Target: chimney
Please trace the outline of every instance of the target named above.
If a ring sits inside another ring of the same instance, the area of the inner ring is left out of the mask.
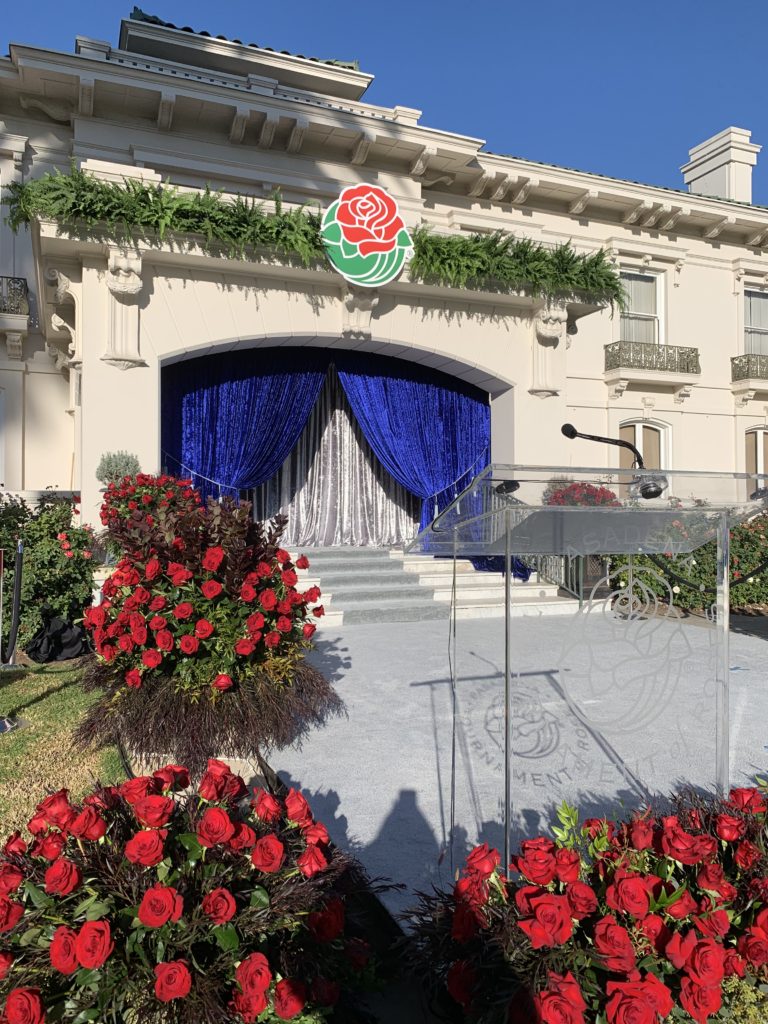
[[[751,132],[742,128],[730,127],[689,150],[689,162],[681,167],[685,183],[690,193],[739,201],[745,203],[752,203],[752,170],[762,147],[750,142]]]

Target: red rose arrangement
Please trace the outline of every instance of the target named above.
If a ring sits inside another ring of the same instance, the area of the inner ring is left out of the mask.
[[[278,545],[284,519],[266,525],[252,521],[249,505],[226,499],[203,506],[187,481],[139,476],[108,493],[103,513],[110,536],[124,552],[102,589],[103,602],[85,611],[84,623],[95,648],[98,663],[86,676],[85,687],[105,689],[104,701],[93,705],[79,733],[82,742],[120,740],[138,753],[162,751],[198,772],[209,755],[245,756],[296,740],[298,733],[340,704],[327,681],[303,660],[323,610],[317,585],[300,590],[298,571],[310,567],[307,557],[293,558]],[[138,508],[123,509],[125,491]]]
[[[590,819],[579,827],[577,811],[562,805],[554,840],[544,836],[524,841],[506,873],[498,852],[484,845],[473,850],[452,892],[423,897],[415,915],[416,962],[444,986],[466,1020],[482,1024],[655,1024],[668,1019],[705,1024],[723,1019],[748,988],[766,1016],[768,1001],[760,988],[768,983],[768,859],[764,847],[768,802],[762,789],[733,789],[726,800],[677,797],[669,813],[658,816],[648,811],[620,822]]]
[[[43,799],[28,824],[29,838],[13,833],[0,852],[0,996],[5,1024],[40,1024],[47,1020],[171,1020],[183,1024],[209,1020],[250,1023],[261,1020],[321,1021],[353,990],[372,978],[371,954],[362,936],[349,934],[344,894],[352,864],[328,843],[328,835],[301,794],[292,790],[283,798],[262,789],[248,795],[244,782],[222,761],[210,760],[196,792],[178,793],[190,784],[188,769],[174,764],[114,787],[98,787],[75,806],[64,789]]]
[[[607,487],[599,486],[584,482],[574,482],[569,484],[548,487],[544,495],[544,503],[553,506],[593,507],[598,506],[617,507],[621,505],[615,493]]]

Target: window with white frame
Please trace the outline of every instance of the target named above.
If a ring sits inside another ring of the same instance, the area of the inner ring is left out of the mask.
[[[768,291],[745,290],[744,297],[744,353],[754,353],[768,356]]]
[[[626,307],[620,315],[620,341],[659,344],[664,343],[661,315],[660,289],[661,284],[659,275],[630,270],[621,270],[620,277],[627,298]]]
[[[747,431],[745,435],[746,450],[745,454],[746,458],[745,465],[747,474],[765,474],[768,466],[768,428],[762,427],[755,427]],[[751,479],[748,483],[748,495],[760,487],[765,486],[764,482],[758,483],[757,479]]]
[[[659,470],[667,468],[668,429],[665,425],[645,420],[625,421],[620,426],[620,438],[634,445],[641,454],[646,469]],[[620,448],[620,465],[622,469],[631,469],[635,460],[633,454],[627,448]]]

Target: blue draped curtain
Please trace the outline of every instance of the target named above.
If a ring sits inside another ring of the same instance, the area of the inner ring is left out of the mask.
[[[353,412],[368,442],[379,460],[396,480],[422,500],[421,528],[425,527],[488,462],[490,445],[490,410],[487,394],[459,380],[421,366],[384,357],[352,352],[339,352],[334,355],[334,363]]]
[[[173,364],[163,369],[163,402],[162,443],[165,465],[170,471],[190,476],[205,497],[227,494],[237,497],[240,491],[254,488],[275,475],[298,440],[317,399],[330,362],[326,352],[314,350],[272,349],[267,352],[256,349],[245,352],[203,357]]]

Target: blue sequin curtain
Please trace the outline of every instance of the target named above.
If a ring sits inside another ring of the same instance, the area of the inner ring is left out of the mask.
[[[330,361],[327,352],[310,349],[254,349],[250,351],[190,359],[163,368],[162,443],[164,464],[170,471],[190,476],[205,497],[227,494],[237,497],[241,491],[256,487],[277,473],[301,434],[319,394]]]
[[[468,384],[417,364],[354,352],[338,352],[333,356],[339,377],[354,414],[368,442],[379,460],[398,482],[422,499],[421,528],[425,527],[489,461],[490,439],[490,412],[488,395]]]

